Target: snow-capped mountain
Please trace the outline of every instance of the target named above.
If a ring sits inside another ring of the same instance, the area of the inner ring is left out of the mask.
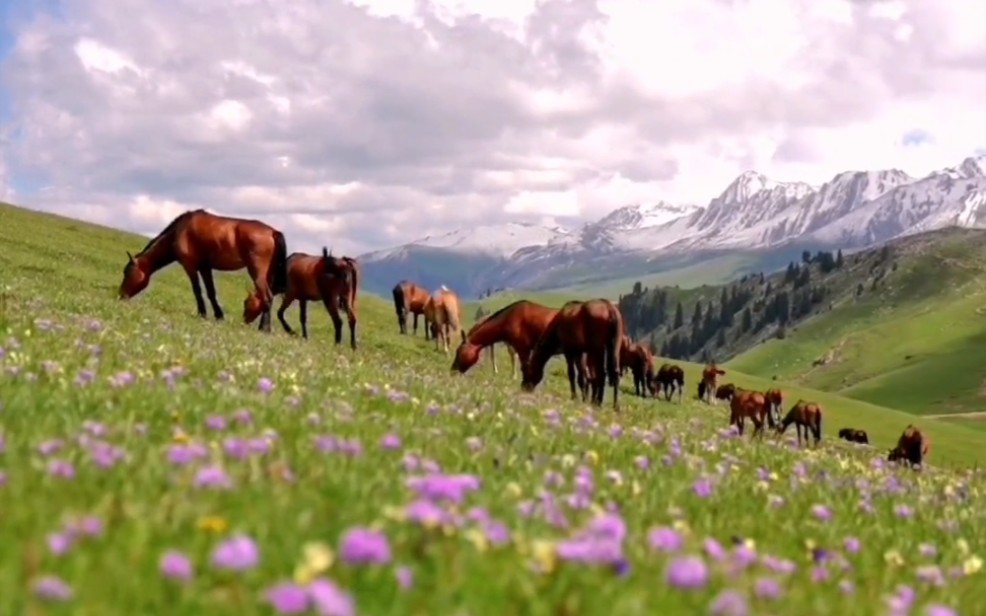
[[[949,226],[986,227],[986,157],[969,158],[953,166],[916,179],[897,169],[841,172],[817,188],[802,182],[775,182],[754,171],[743,172],[704,208],[663,203],[621,207],[601,219],[572,230],[517,223],[480,226],[417,241],[399,248],[362,255],[370,279],[380,264],[391,279],[398,269],[408,272],[400,277],[439,278],[468,295],[493,287],[543,289],[590,281],[634,276],[695,263],[724,252],[797,253],[803,248],[862,248],[907,235]],[[419,255],[427,253],[428,271],[423,272]],[[397,281],[387,281],[387,289]]]

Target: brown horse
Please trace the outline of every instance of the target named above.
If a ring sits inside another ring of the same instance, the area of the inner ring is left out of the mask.
[[[614,409],[618,409],[618,388],[620,376],[620,355],[623,339],[623,321],[620,312],[609,300],[595,299],[584,302],[569,302],[562,307],[548,325],[532,351],[530,360],[523,368],[522,388],[526,391],[531,391],[543,380],[545,363],[553,356],[560,353],[564,355],[568,364],[569,380],[574,389],[576,364],[581,363],[584,354],[593,405],[602,405],[607,376],[613,389]]]
[[[123,278],[119,288],[119,298],[129,299],[143,291],[148,285],[153,274],[176,261],[181,265],[190,280],[199,316],[206,318],[207,312],[199,281],[200,275],[217,321],[224,319],[224,313],[218,302],[212,271],[234,271],[246,268],[254,283],[253,295],[257,298],[263,314],[259,329],[269,332],[271,328],[270,313],[274,295],[283,292],[287,284],[287,251],[285,239],[281,232],[260,221],[221,216],[199,209],[185,212],[174,219],[136,255],[127,252],[128,260],[123,270]]]
[[[783,402],[783,392],[777,388],[771,388],[766,391],[765,395],[768,405],[768,411],[777,422],[779,420]]]
[[[676,364],[663,363],[654,378],[655,383],[659,385],[664,394],[667,401],[670,401],[674,392],[677,391],[679,403],[681,404],[685,382],[684,371]]]
[[[922,434],[920,430],[911,423],[905,429],[899,438],[896,447],[892,449],[888,452],[888,461],[902,463],[906,462],[912,466],[919,466],[923,465],[923,461],[930,451],[930,440],[927,436]]]
[[[516,373],[517,353],[509,343],[506,343],[505,345],[511,364],[510,374],[512,378]],[[495,357],[495,343],[489,345],[487,348],[494,374],[498,373]],[[486,320],[491,315],[485,315],[476,320],[473,327]],[[456,360],[458,357],[459,349],[461,349],[466,343],[465,339],[460,345],[456,353]]]
[[[728,383],[718,387],[715,392],[715,396],[717,400],[723,400],[730,401],[735,394],[736,386],[732,383]]]
[[[763,437],[765,418],[772,428],[774,423],[767,410],[767,403],[764,394],[760,392],[736,388],[735,393],[730,402],[730,425],[737,425],[739,434],[742,435],[744,431],[745,419],[750,418],[754,425],[753,436],[759,435]]]
[[[518,358],[522,370],[529,360],[531,351],[553,317],[558,313],[558,309],[552,308],[525,300],[518,300],[496,311],[474,324],[465,336],[465,340],[458,347],[450,371],[464,373],[477,363],[482,349],[500,343],[507,345]]]
[[[655,397],[657,392],[654,383],[655,376],[653,356],[645,345],[632,342],[629,337],[624,336],[621,346],[620,364],[621,374],[625,373],[626,367],[630,370],[633,377],[635,394],[641,397],[646,397],[648,388]]]
[[[814,443],[817,447],[821,439],[822,421],[823,413],[821,407],[816,403],[799,399],[797,403],[790,409],[777,428],[778,433],[782,434],[792,422],[796,425],[798,445],[802,445],[802,427],[804,430],[804,438],[806,443],[810,432],[814,439]]]
[[[407,317],[409,313],[414,315],[413,322],[413,332],[415,336],[418,329],[418,316],[424,316],[425,306],[430,296],[427,290],[413,282],[402,280],[392,290],[393,298],[401,335],[407,335]],[[430,329],[426,324],[424,331],[426,340],[430,339]]]
[[[703,399],[707,402],[714,403],[714,394],[717,389],[717,382],[718,376],[725,374],[725,370],[719,369],[713,361],[705,366],[702,373],[702,379],[705,384]]]
[[[444,285],[427,299],[424,312],[426,327],[430,327],[432,335],[435,339],[436,349],[443,348],[445,353],[449,353],[451,336],[457,332],[465,341],[465,334],[461,327],[461,309],[458,296]]]
[[[869,442],[867,433],[863,430],[848,428],[841,428],[838,433],[839,438],[851,442],[863,444],[868,444]]]

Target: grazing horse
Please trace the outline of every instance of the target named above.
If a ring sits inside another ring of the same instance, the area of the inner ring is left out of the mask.
[[[505,347],[510,358],[511,366],[510,374],[512,378],[516,373],[517,353],[509,343],[502,343]],[[495,342],[487,347],[494,374],[498,373],[495,357]],[[467,344],[468,336],[459,346],[456,352],[456,357],[454,362],[458,360],[460,351]],[[484,315],[475,322],[471,331],[478,325],[488,319],[490,315]],[[455,366],[453,362],[453,373],[455,370]]]
[[[393,298],[401,335],[407,335],[407,317],[409,313],[414,315],[413,322],[413,332],[415,336],[418,329],[418,317],[425,314],[425,306],[430,296],[427,290],[413,282],[402,280],[392,290]],[[430,331],[426,321],[424,331],[425,339],[429,340]]]
[[[905,429],[899,438],[896,447],[892,449],[888,452],[888,461],[901,463],[908,462],[912,467],[922,465],[924,457],[928,455],[930,448],[930,439],[921,433],[919,429],[910,423]]]
[[[768,411],[776,421],[779,420],[783,402],[783,392],[777,388],[771,388],[764,393],[768,403]]]
[[[736,386],[732,383],[728,383],[717,387],[715,394],[715,398],[718,400],[730,401],[735,394]]]
[[[745,419],[750,418],[754,425],[753,436],[759,435],[763,437],[765,418],[770,427],[774,427],[773,421],[768,412],[766,398],[761,392],[736,388],[735,394],[730,401],[730,425],[737,424],[739,436],[744,432]]]
[[[476,322],[465,335],[465,339],[458,347],[450,371],[464,373],[477,363],[483,348],[491,346],[491,358],[493,344],[504,343],[519,360],[522,372],[536,343],[553,317],[558,313],[558,309],[552,308],[525,300],[519,300],[504,307]]]
[[[685,385],[684,372],[678,365],[674,364],[664,363],[658,371],[654,379],[655,383],[663,390],[666,400],[670,401],[674,392],[677,391],[679,404],[682,401],[683,391]],[[704,386],[704,381],[700,381],[700,388]],[[700,398],[704,392],[700,392]]]
[[[822,421],[822,408],[816,403],[799,399],[786,415],[777,428],[778,433],[782,434],[792,422],[796,425],[798,445],[802,445],[802,427],[804,430],[804,438],[806,443],[810,432],[814,439],[814,443],[817,447],[821,439]]]
[[[287,284],[287,251],[285,239],[281,232],[260,221],[220,216],[198,208],[179,215],[170,223],[135,256],[127,251],[128,260],[123,270],[123,278],[119,288],[119,298],[129,299],[143,291],[148,285],[153,274],[176,261],[181,265],[190,280],[199,315],[205,319],[207,312],[200,285],[199,276],[204,285],[216,319],[221,321],[225,315],[217,300],[212,270],[235,271],[246,268],[254,283],[254,294],[263,311],[260,328],[268,333],[271,329],[271,308],[274,295],[283,292]]]
[[[702,379],[705,384],[704,391],[702,398],[705,402],[713,403],[713,395],[717,388],[717,382],[718,376],[725,374],[725,371],[719,368],[713,362],[706,365],[702,373]]]
[[[867,433],[863,430],[848,428],[841,428],[838,433],[839,438],[851,442],[863,444],[868,444],[869,442]]]
[[[342,320],[339,314],[339,307],[346,311],[349,328],[351,347],[354,351],[357,347],[356,332],[358,320],[357,313],[357,299],[359,279],[358,265],[355,259],[348,257],[335,257],[323,247],[322,256],[322,274],[318,281],[321,299],[333,323],[335,334],[334,338],[336,344],[340,344],[342,340]]]
[[[587,376],[591,389],[592,404],[602,405],[607,376],[613,389],[614,409],[618,409],[618,388],[620,376],[620,354],[623,341],[623,320],[619,311],[610,301],[603,299],[595,299],[584,302],[569,302],[562,307],[548,325],[532,351],[530,360],[523,368],[522,390],[531,391],[543,380],[545,363],[553,356],[560,353],[564,355],[568,364],[569,380],[574,389],[576,364],[581,362],[584,354]]]
[[[646,397],[647,389],[651,390],[652,395],[656,397],[657,391],[653,384],[655,377],[653,356],[645,345],[638,344],[630,341],[629,337],[624,336],[621,346],[620,359],[621,374],[625,372],[626,367],[630,369],[633,377],[635,394],[641,397]]]
[[[321,257],[300,252],[294,252],[287,258],[287,283],[283,293],[281,305],[277,311],[277,316],[283,328],[288,334],[295,335],[294,331],[287,322],[284,315],[286,311],[296,299],[299,303],[299,313],[303,338],[308,339],[307,322],[307,301],[321,301],[318,281],[323,271],[323,261]],[[244,299],[243,319],[247,324],[251,323],[261,314],[263,307],[258,297],[251,295]]]
[[[432,335],[435,340],[436,349],[443,348],[445,353],[449,353],[451,336],[457,332],[465,341],[465,334],[461,327],[461,309],[458,296],[444,285],[429,297],[424,310],[426,328],[430,327]]]

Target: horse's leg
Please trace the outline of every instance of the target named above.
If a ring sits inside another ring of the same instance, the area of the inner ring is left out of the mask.
[[[197,311],[200,317],[205,318],[207,317],[206,305],[202,295],[202,291],[199,279],[199,273],[197,269],[182,262],[182,266],[190,280],[197,307]]]
[[[358,319],[355,306],[351,302],[347,301],[345,306],[350,335],[350,344],[352,351],[357,348],[356,334]]]
[[[571,357],[566,355],[567,373],[570,385],[571,399],[575,401],[577,396],[576,391],[576,371],[575,362]]]
[[[289,335],[296,335],[295,333],[286,320],[285,315],[286,311],[294,300],[294,298],[290,292],[285,292],[282,297],[282,301],[277,313],[277,317],[283,328]],[[300,312],[304,315],[304,311],[305,301],[301,299],[300,304]],[[304,317],[302,315],[302,323],[304,328]]]
[[[495,344],[491,344],[488,349],[489,354],[492,367],[494,374],[498,374],[498,370],[496,365],[495,354],[494,350]]]
[[[307,324],[307,305],[308,301],[303,299],[299,299],[299,314],[302,332],[302,336],[304,339],[308,339]]]
[[[269,265],[258,266],[255,260],[248,260],[247,265],[248,272],[254,283],[257,294],[262,303],[263,311],[259,328],[263,331],[270,333],[271,329],[273,295],[268,282],[269,274]]]
[[[329,315],[334,327],[334,336],[335,344],[340,344],[342,337],[342,320],[339,314],[337,297],[334,292],[322,293],[322,301]]]
[[[215,320],[224,320],[224,313],[217,299],[215,286],[213,276],[212,269],[208,267],[201,267],[199,273],[204,284],[207,296],[213,309]]]

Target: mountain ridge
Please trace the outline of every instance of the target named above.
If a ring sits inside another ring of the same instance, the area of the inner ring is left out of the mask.
[[[802,249],[861,249],[914,233],[951,226],[986,228],[986,156],[968,156],[958,164],[916,178],[898,169],[840,172],[817,187],[801,181],[777,181],[750,169],[740,174],[705,206],[676,205],[658,201],[618,208],[596,221],[588,221],[576,229],[514,222],[455,230],[439,236],[428,237],[394,248],[360,255],[371,290],[383,293],[395,284],[393,273],[401,268],[422,278],[422,284],[433,286],[444,283],[469,295],[491,288],[541,290],[609,277],[659,271],[670,260],[684,267],[709,258],[709,253],[775,251],[785,257]],[[467,271],[457,265],[454,273],[441,264],[441,256],[466,258],[473,268]]]

